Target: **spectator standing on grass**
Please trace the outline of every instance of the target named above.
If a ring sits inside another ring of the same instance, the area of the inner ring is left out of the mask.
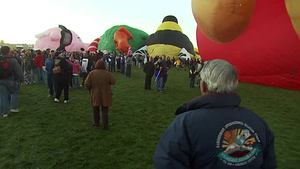
[[[127,55],[125,61],[126,72],[125,70],[126,77],[131,77],[131,73],[132,59],[132,55]]]
[[[164,90],[165,88],[166,90],[165,85],[167,81],[169,66],[169,62],[167,62],[166,57],[165,55],[162,55],[162,63],[163,63],[165,68],[163,74],[164,74],[163,77],[163,83],[162,87]]]
[[[155,70],[155,66],[153,62],[153,58],[151,57],[150,57],[148,62],[144,65],[143,70],[146,75],[145,78],[145,89],[147,90],[151,90],[151,80],[154,74]]]
[[[95,66],[95,70],[91,71],[87,78],[86,77],[85,85],[88,90],[90,94],[90,99],[92,107],[93,105],[93,109],[94,125],[98,127],[99,127],[100,117],[100,107],[101,105],[102,116],[102,120],[103,124],[102,129],[106,130],[109,126],[108,113],[109,108],[112,104],[112,91],[110,85],[112,85],[116,83],[116,79],[114,77],[110,72],[106,70],[105,66],[105,62],[102,60],[97,61],[97,62]]]
[[[64,103],[68,103],[69,101],[69,80],[70,80],[69,76],[71,71],[71,67],[65,59],[65,57],[61,54],[63,53],[56,52],[55,55],[56,56],[55,63],[55,67],[59,66],[61,71],[58,73],[57,73],[53,71],[54,75],[55,91],[56,96],[55,97],[54,102],[59,103],[60,101],[60,97],[63,89],[64,91]]]
[[[81,66],[81,72],[83,80],[82,85],[83,87],[84,85],[85,80],[88,75],[88,74],[91,70],[92,65],[92,61],[90,60],[89,55],[88,53],[84,53],[84,55],[82,59]]]
[[[190,81],[189,86],[190,88],[194,88],[196,73],[197,73],[195,69],[195,65],[194,65],[190,67],[189,73],[189,77]]]
[[[254,112],[240,106],[241,99],[236,93],[238,86],[238,75],[234,67],[228,61],[216,59],[206,62],[201,72],[201,82],[200,86],[202,96],[194,99],[178,108],[176,112],[176,117],[162,136],[158,144],[154,157],[154,164],[157,169],[197,169],[201,168],[210,169],[254,168],[271,169],[277,168],[277,165],[274,146],[274,136],[272,132],[265,121]]]
[[[121,54],[120,67],[120,72],[121,74],[125,74],[125,58],[124,54]]]
[[[48,97],[54,97],[54,90],[55,92],[54,86],[54,82],[53,71],[55,59],[54,60],[54,55],[55,51],[53,50],[51,50],[49,55],[48,56],[45,61],[46,72],[48,88],[49,88],[49,93]]]
[[[155,76],[158,76],[156,83],[156,90],[154,91],[158,91],[163,92],[163,82],[164,72],[165,72],[164,70],[165,68],[161,58],[158,58],[158,60],[155,65],[155,67],[156,71]]]
[[[24,80],[24,79],[21,66],[20,65],[17,60],[13,58],[9,55],[10,53],[10,48],[7,46],[2,46],[1,49],[1,53],[0,55],[1,59],[7,59],[8,63],[9,63],[7,69],[3,70],[0,70],[0,96],[2,115],[3,117],[7,117],[9,112],[10,101],[11,95],[12,93],[17,92],[19,86],[18,86],[17,82],[18,80],[21,84]],[[11,110],[11,112],[19,112],[19,110]],[[13,103],[13,102],[10,104],[14,104],[17,102]]]
[[[19,79],[15,79],[17,86],[17,90],[16,91],[12,91],[11,95],[10,95],[11,111],[12,112],[19,112],[18,105],[17,106],[18,95],[20,91],[20,83],[21,83]],[[22,58],[17,56],[15,52],[16,51],[11,50],[10,55],[12,57],[18,61],[19,66],[22,66],[22,62],[23,62]],[[24,52],[26,51],[22,52],[23,57],[25,53]],[[23,76],[23,82],[24,80],[24,74]]]
[[[42,68],[44,64],[44,58],[41,51],[39,49],[37,52],[37,55],[34,60],[35,65],[37,74],[38,82],[38,83],[43,84],[45,83],[45,79],[43,73],[43,68]]]
[[[75,60],[74,63],[68,60],[67,61],[72,67],[72,73],[73,79],[74,89],[78,89],[80,87],[79,78],[80,64],[79,60]]]
[[[24,54],[23,52],[22,57],[23,57],[22,60],[23,60],[22,63],[22,67],[24,79],[24,84],[27,85],[31,83],[31,67],[32,69],[31,62],[30,54],[31,53],[27,52]]]

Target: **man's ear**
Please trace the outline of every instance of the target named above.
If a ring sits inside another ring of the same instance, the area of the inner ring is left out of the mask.
[[[207,84],[203,81],[201,81],[200,84],[200,88],[202,95],[204,95],[208,93]]]

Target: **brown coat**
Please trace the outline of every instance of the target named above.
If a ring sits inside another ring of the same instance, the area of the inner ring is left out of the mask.
[[[100,60],[96,63],[95,70],[91,71],[87,77],[85,81],[85,85],[86,87],[90,92],[90,97],[91,105],[94,106],[100,106],[107,107],[112,105],[112,92],[110,86],[116,83],[116,80],[112,74],[107,70],[105,70],[105,65],[103,61],[104,60]]]

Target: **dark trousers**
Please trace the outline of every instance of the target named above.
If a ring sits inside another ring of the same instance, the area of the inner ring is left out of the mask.
[[[163,90],[165,87],[165,83],[167,82],[167,78],[168,76],[167,72],[163,72],[165,73],[163,77]]]
[[[66,81],[60,82],[56,82],[55,84],[55,88],[56,98],[59,99],[60,99],[60,97],[63,89],[64,91],[64,100],[69,100],[69,82],[67,79]]]
[[[110,64],[110,69],[109,67],[110,72],[115,72],[115,64]]]
[[[54,85],[54,81],[53,74],[47,74],[47,82],[49,90],[49,93],[51,96],[54,95],[54,88],[55,90]]]
[[[150,91],[151,87],[151,82],[152,76],[147,76],[146,74],[145,81],[145,89],[148,90],[149,89]]]
[[[125,73],[125,66],[126,65],[122,64],[120,66],[120,73],[123,74]]]
[[[108,111],[109,107],[105,107],[101,106],[102,112],[102,120],[103,126],[102,124],[102,129],[106,130],[108,127]],[[100,112],[99,110],[100,106],[93,106],[93,112],[94,120],[94,124],[98,127],[99,127],[100,119]]]
[[[82,73],[83,83],[82,81],[82,86],[84,86],[85,81],[88,75],[88,73]]]
[[[127,65],[126,68],[126,72],[125,72],[127,77],[131,77],[131,65]]]
[[[194,88],[195,81],[195,77],[191,77],[190,80],[190,86],[189,84],[190,88]]]

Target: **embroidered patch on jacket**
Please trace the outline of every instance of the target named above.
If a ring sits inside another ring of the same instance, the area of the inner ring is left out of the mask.
[[[219,133],[218,136],[216,143],[216,147],[219,148],[223,148],[221,149],[225,150],[218,154],[218,156],[223,163],[230,166],[242,166],[249,163],[255,159],[260,150],[258,144],[254,144],[260,142],[260,140],[257,134],[250,126],[243,122],[239,121],[232,121],[224,126]]]

